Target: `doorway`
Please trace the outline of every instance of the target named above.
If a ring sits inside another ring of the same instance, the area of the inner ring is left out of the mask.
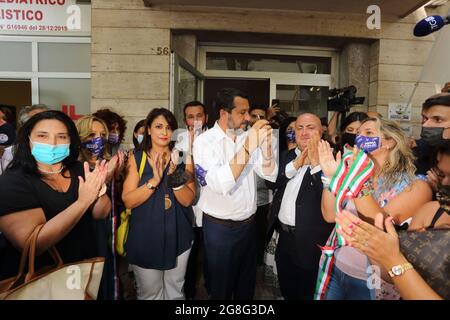
[[[31,80],[0,80],[0,104],[7,108],[11,111],[10,118],[6,120],[14,126],[17,127],[17,122],[18,114],[23,107],[27,106],[32,104]]]
[[[218,118],[217,110],[214,107],[214,102],[217,92],[223,88],[235,88],[240,90],[247,94],[249,97],[250,106],[254,104],[262,104],[269,107],[270,99],[270,79],[240,79],[218,78],[210,79],[204,79],[204,103],[206,107],[208,116],[208,127],[212,127]]]

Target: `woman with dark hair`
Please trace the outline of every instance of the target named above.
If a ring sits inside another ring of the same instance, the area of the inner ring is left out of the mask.
[[[37,237],[37,254],[43,253],[52,246],[56,246],[64,262],[69,263],[97,256],[93,226],[93,219],[102,219],[109,213],[111,206],[110,200],[105,194],[106,162],[97,163],[93,171],[89,172],[88,164],[78,162],[80,142],[75,125],[67,115],[58,111],[47,111],[35,115],[20,128],[15,147],[15,155],[7,170],[0,178],[0,229],[8,242],[1,258],[0,271],[0,279],[11,277],[17,273],[21,253],[26,241],[38,225],[45,224]],[[50,257],[46,254],[36,258],[36,268],[52,264]]]
[[[131,217],[127,241],[125,245],[128,260],[135,275],[137,286],[138,299],[142,300],[159,299],[184,299],[183,288],[186,269],[193,238],[193,232],[192,225],[188,218],[188,209],[195,197],[195,183],[193,179],[193,168],[192,161],[187,161],[186,165],[178,163],[178,151],[171,152],[175,144],[172,138],[173,133],[178,127],[175,117],[169,110],[162,108],[152,109],[145,121],[145,136],[139,150],[129,157],[127,164],[126,175],[122,195],[123,202],[127,208],[133,209]],[[138,171],[143,168],[142,174]]]
[[[145,120],[140,120],[136,125],[134,128],[133,132],[133,136],[132,140],[134,145],[135,150],[137,150],[142,142],[143,142],[145,131]]]
[[[368,118],[367,114],[363,112],[352,112],[343,120],[340,126],[340,133],[338,137],[334,137],[336,144],[334,148],[335,153],[339,152],[344,153],[353,151],[353,146],[354,146],[358,128],[361,126],[362,121]]]

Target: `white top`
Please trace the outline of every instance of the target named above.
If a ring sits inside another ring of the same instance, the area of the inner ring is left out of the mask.
[[[278,218],[283,224],[295,227],[296,207],[296,202],[300,188],[302,184],[304,176],[306,172],[312,166],[308,165],[305,165],[296,170],[293,164],[294,160],[286,165],[285,172],[286,177],[290,179],[286,186],[279,212]],[[319,165],[318,165],[311,170],[311,175],[312,175],[322,170]],[[302,153],[297,147],[295,150],[296,155],[298,156]]]
[[[270,181],[275,182],[278,169],[277,163],[273,171],[270,175],[264,175],[262,168],[263,161],[261,149],[257,148],[251,155],[250,159],[236,182],[232,173],[229,163],[234,156],[242,147],[249,132],[245,132],[236,137],[235,142],[222,130],[216,121],[214,127],[202,134],[194,141],[193,152],[197,178],[200,182],[201,186],[201,194],[197,205],[207,214],[220,219],[229,219],[237,221],[245,220],[255,213],[257,208],[256,203],[256,178],[255,173],[262,178]],[[272,146],[276,151],[276,143],[275,138]],[[277,153],[273,150],[274,155]]]
[[[178,133],[176,141],[175,148],[176,149],[185,153],[189,152],[189,131],[186,129],[177,129]],[[203,213],[201,209],[196,205],[192,205],[193,213],[194,211],[195,221],[195,226],[198,227],[202,227],[202,221]],[[201,188],[196,188],[197,192],[201,192]],[[196,199],[198,199],[200,195],[196,195]]]
[[[0,159],[0,174],[2,174],[6,169],[10,162],[12,161],[13,157],[13,146],[9,146],[4,149],[4,152],[1,158]]]

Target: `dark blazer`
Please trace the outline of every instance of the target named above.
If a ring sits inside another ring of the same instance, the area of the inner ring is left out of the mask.
[[[321,172],[311,175],[309,168],[304,176],[295,204],[296,210],[296,225],[295,234],[297,246],[297,251],[301,256],[299,260],[305,268],[317,268],[321,253],[317,245],[323,246],[333,230],[334,224],[328,223],[323,219],[321,209],[321,200],[323,187],[321,179]],[[269,216],[269,226],[266,240],[270,240],[274,230],[279,228],[279,223],[278,216],[285,189],[289,180],[285,175],[285,169],[287,164],[296,158],[295,148],[292,150],[280,155],[279,170],[278,176],[274,186],[275,192],[274,198]]]

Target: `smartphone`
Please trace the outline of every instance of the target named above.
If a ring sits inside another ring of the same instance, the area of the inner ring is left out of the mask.
[[[280,100],[278,99],[272,99],[271,107],[272,106],[279,106],[280,102]]]
[[[194,136],[195,138],[202,133],[202,129],[203,125],[202,126],[202,121],[200,121],[196,120],[195,122],[194,120]]]

